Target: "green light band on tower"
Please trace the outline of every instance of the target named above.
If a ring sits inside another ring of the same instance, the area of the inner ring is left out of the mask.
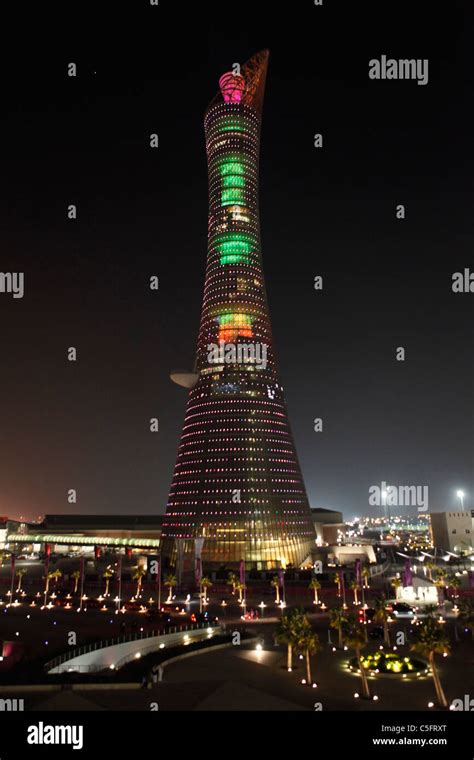
[[[222,184],[224,188],[235,187],[243,188],[245,185],[245,177],[237,175],[229,175],[222,176]]]
[[[243,163],[235,161],[227,161],[219,164],[219,170],[222,176],[231,175],[244,175],[246,166]]]
[[[217,238],[213,245],[220,255],[220,263],[223,265],[228,264],[249,263],[251,254],[256,250],[256,242],[250,235],[246,235],[242,233],[228,233]]]
[[[230,205],[237,203],[245,203],[245,195],[242,188],[231,188],[222,190],[221,197],[221,202],[223,206]]]

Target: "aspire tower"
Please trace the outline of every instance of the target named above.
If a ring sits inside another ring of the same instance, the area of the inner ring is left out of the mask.
[[[186,414],[162,532],[162,555],[170,561],[198,554],[204,564],[220,565],[244,561],[246,566],[264,570],[304,562],[314,546],[315,530],[288,420],[284,395],[277,368],[262,267],[258,197],[258,175],[261,117],[269,51],[261,51],[241,67],[240,73],[226,73],[219,79],[220,90],[208,107],[204,117],[209,185],[208,253],[201,321],[194,372],[171,375],[177,383],[190,389]]]

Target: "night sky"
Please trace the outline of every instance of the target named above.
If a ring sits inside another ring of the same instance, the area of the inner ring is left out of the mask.
[[[185,408],[186,392],[169,381],[169,370],[192,367],[199,323],[207,244],[207,178],[202,116],[222,73],[266,46],[271,50],[263,117],[260,190],[263,258],[274,334],[293,432],[311,505],[343,510],[345,517],[378,512],[368,505],[368,488],[383,481],[395,485],[429,485],[430,510],[456,506],[455,488],[466,490],[466,506],[474,506],[473,365],[473,293],[453,294],[452,273],[474,265],[473,192],[473,22],[459,2],[339,2],[328,0],[319,8],[310,0],[291,2],[188,3],[161,0],[158,8],[138,0],[121,5],[106,3],[101,17],[95,4],[65,2],[50,18],[44,8],[4,26],[2,61],[2,237],[1,271],[25,272],[25,298],[0,293],[1,361],[0,390],[0,515],[35,517],[47,513],[164,513]],[[429,83],[369,80],[368,61],[381,56],[429,59]],[[77,204],[78,220],[67,220],[67,205]],[[395,219],[396,204],[406,205],[406,220]],[[77,488],[78,504],[67,504],[67,490]],[[67,347],[77,347],[78,362],[67,362]],[[324,276],[323,292],[313,290],[314,275]],[[158,293],[148,289],[152,274],[161,279]],[[149,418],[159,418],[160,432],[149,433]],[[159,133],[159,149],[149,148],[149,134]],[[397,346],[406,347],[405,363],[394,359]],[[313,148],[314,133],[323,133],[323,149]],[[313,432],[314,418],[323,417],[324,432]],[[68,62],[77,63],[77,78],[67,77]]]

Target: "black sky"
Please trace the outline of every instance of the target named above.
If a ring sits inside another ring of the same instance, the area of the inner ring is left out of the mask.
[[[456,487],[474,495],[472,294],[452,294],[451,273],[473,266],[473,26],[467,3],[399,2],[294,2],[186,3],[162,0],[157,8],[143,1],[117,5],[64,2],[55,13],[26,14],[6,26],[2,58],[3,84],[2,170],[3,180],[1,271],[25,271],[25,298],[0,294],[2,362],[0,380],[0,514],[36,516],[48,512],[119,513],[164,513],[185,407],[185,393],[168,381],[169,369],[192,366],[199,321],[206,253],[207,183],[202,117],[222,73],[264,47],[271,49],[263,122],[261,168],[261,216],[264,264],[274,332],[296,444],[312,506],[342,508],[346,516],[376,512],[367,506],[369,487],[382,481],[396,485],[429,485],[431,509],[455,506]],[[368,80],[368,61],[383,54],[395,58],[429,58],[429,84]],[[68,222],[65,211],[71,202],[78,206],[78,220]],[[155,273],[160,279],[159,293],[150,292],[147,279]],[[67,346],[77,346],[78,362],[66,361]],[[159,417],[160,433],[149,433],[149,417]],[[147,136],[158,132],[161,147],[151,150]],[[313,277],[324,276],[324,291],[314,293]],[[324,433],[313,433],[313,418],[323,417]],[[323,133],[324,149],[313,148],[313,133]],[[67,503],[67,489],[77,488],[78,505]],[[395,205],[406,206],[406,220],[395,220]],[[67,78],[67,63],[77,62],[78,77]],[[395,361],[396,346],[406,347],[406,362]]]

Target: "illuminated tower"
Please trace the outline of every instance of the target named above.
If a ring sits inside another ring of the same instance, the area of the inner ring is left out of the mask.
[[[289,425],[283,391],[277,369],[262,267],[258,199],[258,174],[261,115],[269,51],[262,51],[249,60],[238,73],[225,73],[219,80],[220,90],[207,109],[204,118],[209,181],[208,253],[203,305],[194,372],[171,375],[175,381],[191,390],[162,532],[162,553],[174,563],[176,555],[190,558],[197,547],[204,564],[229,564],[244,559],[247,566],[265,569],[304,562],[314,546],[315,534],[305,489]]]

